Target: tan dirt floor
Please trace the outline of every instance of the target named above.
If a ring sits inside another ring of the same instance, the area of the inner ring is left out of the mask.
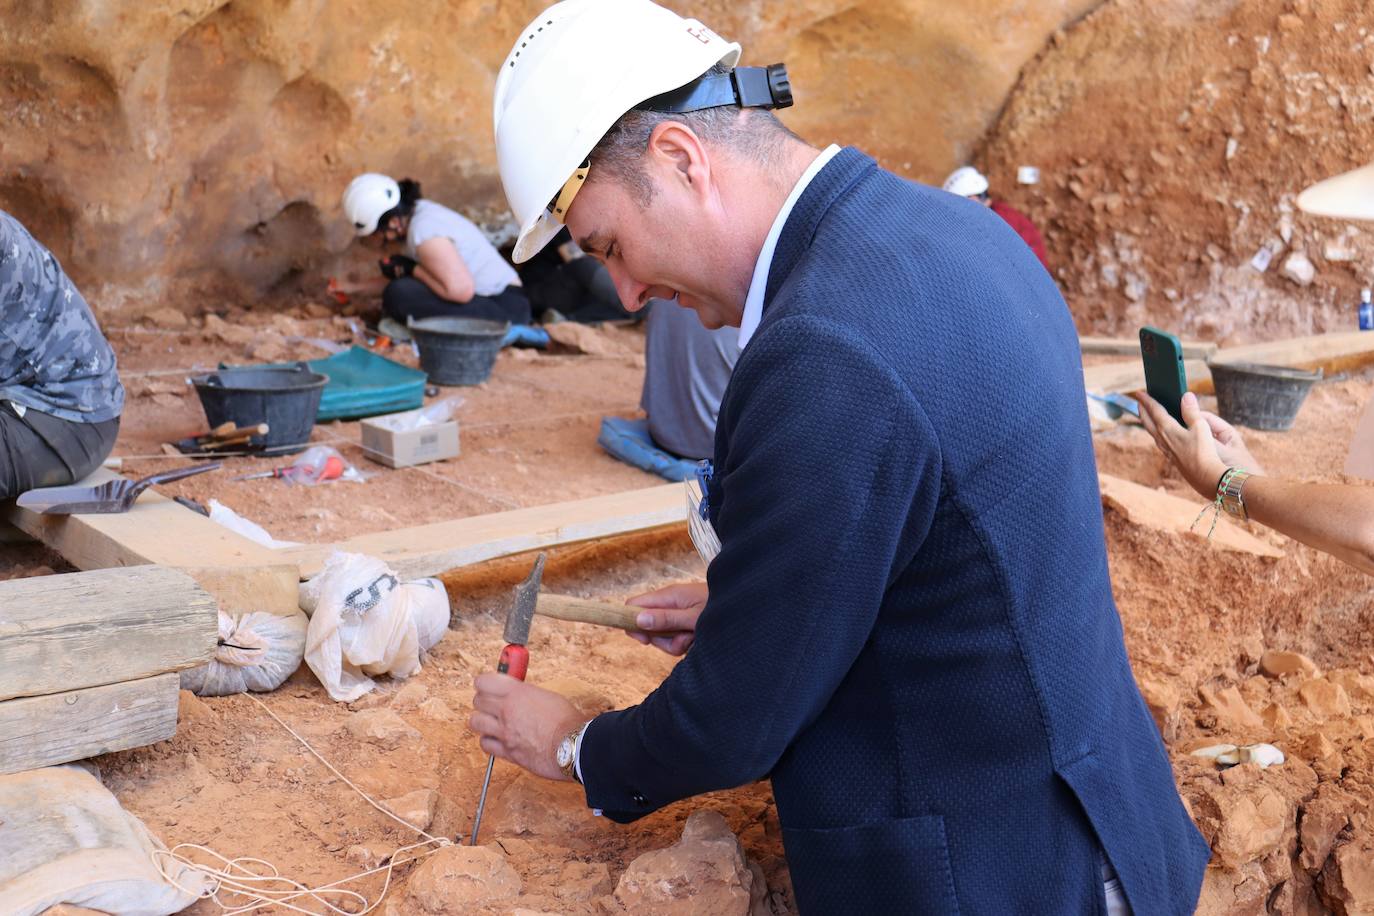
[[[1133,664],[1168,736],[1181,790],[1217,850],[1201,912],[1229,912],[1251,895],[1298,894],[1312,881],[1292,874],[1300,814],[1323,783],[1355,812],[1336,845],[1369,845],[1374,835],[1362,811],[1374,797],[1368,773],[1374,742],[1374,664],[1369,579],[1314,551],[1252,526],[1286,552],[1278,561],[1218,551],[1200,540],[1140,528],[1109,508],[1105,523],[1114,585]],[[593,441],[602,414],[635,415],[642,358],[506,353],[486,385],[461,390],[462,456],[441,464],[394,472],[361,458],[355,423],[317,427],[314,439],[333,443],[372,477],[365,483],[303,488],[268,480],[234,484],[213,473],[166,488],[172,494],[218,499],[284,538],[314,541],[651,485],[658,480],[609,459]],[[260,855],[303,882],[327,882],[356,872],[356,845],[383,855],[413,839],[361,802],[245,697],[197,699],[184,692],[180,732],[166,744],[100,758],[107,785],[166,842],[204,843],[227,855]],[[389,682],[351,706],[332,703],[306,667],[264,701],[369,793],[386,800],[421,788],[438,790],[434,832],[466,834],[486,761],[466,727],[473,678],[496,660],[509,588],[527,573],[529,557],[499,561],[445,577],[454,609],[453,628],[410,682]],[[687,815],[703,807],[721,811],[767,877],[776,913],[792,909],[775,810],[766,783],[679,803],[625,828],[591,816],[575,787],[543,783],[498,763],[483,840],[499,844],[524,881],[523,895],[490,911],[507,914],[513,906],[564,913],[619,913],[614,884],[635,856],[676,842]],[[174,333],[147,328],[111,332],[131,393],[116,455],[156,455],[159,442],[203,429],[197,400],[181,380],[190,369],[245,359],[259,344],[225,345],[196,330]],[[613,631],[539,619],[531,643],[530,681],[558,688],[590,711],[636,703],[670,670],[672,660]],[[550,590],[611,600],[702,575],[702,566],[684,533],[659,533],[555,551],[545,581]],[[1374,388],[1374,373],[1319,384],[1290,433],[1247,433],[1255,454],[1276,474],[1338,480],[1349,437]],[[1096,437],[1100,470],[1194,499],[1138,427],[1123,426]],[[1297,697],[1301,681],[1257,677],[1255,664],[1264,648],[1301,650],[1347,688],[1350,709],[1315,711]],[[1291,761],[1267,772],[1244,766],[1222,775],[1183,752],[1204,743],[1272,740]],[[342,727],[354,712],[383,706],[398,712],[421,736],[391,749],[351,739]],[[1276,726],[1242,727],[1203,702],[1198,689],[1233,686],[1257,713],[1278,705],[1288,713]],[[338,320],[235,314],[236,325],[342,340],[348,335]],[[67,569],[39,547],[5,545],[0,576]],[[605,332],[619,344],[642,351],[638,331],[613,327]],[[152,472],[177,461],[127,461],[124,473]],[[300,344],[265,358],[313,358],[321,352]],[[230,474],[271,466],[274,462],[235,458]],[[1274,823],[1249,823],[1257,798]],[[217,912],[202,902],[191,913]]]

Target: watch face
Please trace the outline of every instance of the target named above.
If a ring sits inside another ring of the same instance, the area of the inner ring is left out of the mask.
[[[574,743],[571,737],[565,737],[560,744],[557,750],[557,765],[561,768],[567,767],[572,761],[572,756],[574,747]]]

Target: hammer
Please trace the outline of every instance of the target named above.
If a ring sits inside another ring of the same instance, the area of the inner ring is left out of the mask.
[[[513,589],[513,603],[508,613],[503,635],[506,643],[499,658],[497,671],[524,681],[528,668],[529,654],[526,648],[533,618],[536,613],[553,618],[594,624],[628,630],[637,630],[636,616],[640,609],[627,606],[563,596],[539,594],[546,557],[542,551],[537,557],[530,575]],[[494,765],[494,754],[489,760],[473,824],[470,845],[476,845]]]

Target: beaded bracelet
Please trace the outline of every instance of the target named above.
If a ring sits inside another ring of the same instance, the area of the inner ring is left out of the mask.
[[[1222,511],[1244,520],[1248,518],[1241,493],[1245,480],[1251,476],[1249,472],[1237,467],[1232,467],[1225,470],[1218,481],[1215,498],[1212,502],[1204,506],[1190,527],[1190,532],[1210,508],[1214,513],[1212,522],[1207,535],[1209,542],[1215,529],[1217,521]]]

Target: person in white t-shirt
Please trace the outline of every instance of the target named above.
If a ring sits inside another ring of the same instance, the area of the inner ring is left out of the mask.
[[[358,237],[374,239],[383,246],[404,242],[404,254],[390,254],[379,262],[382,277],[356,283],[336,283],[333,288],[345,293],[381,293],[384,314],[404,325],[407,318],[468,317],[527,324],[531,321],[530,304],[516,272],[475,224],[453,210],[421,196],[420,183],[408,178],[398,182],[386,175],[366,173],[354,178],[343,195],[342,206]]]

